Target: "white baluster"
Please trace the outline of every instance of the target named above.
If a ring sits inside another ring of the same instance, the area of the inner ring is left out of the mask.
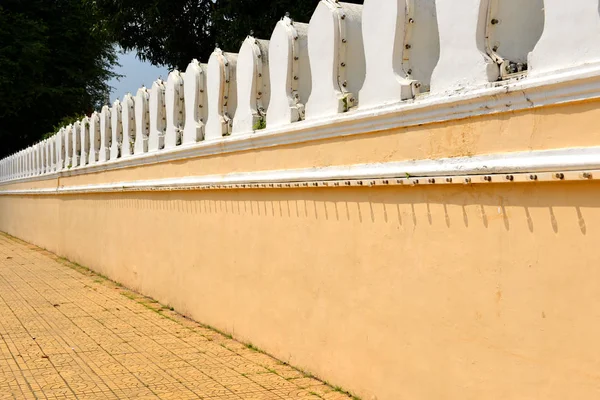
[[[185,73],[184,90],[185,118],[185,127],[184,125],[182,144],[188,144],[195,143],[204,139],[204,131],[207,114],[206,97],[206,64],[200,64],[197,60],[193,60],[188,66]]]
[[[99,156],[101,147],[100,126],[100,115],[95,111],[89,119],[89,142],[88,165],[92,165],[96,164],[99,160]]]
[[[120,100],[116,100],[113,104],[111,112],[111,129],[112,135],[110,151],[110,160],[115,160],[121,157],[121,150],[123,139],[122,114],[122,108]]]
[[[439,56],[439,43],[437,37],[437,23],[435,19],[435,0],[419,0],[416,5],[413,0],[365,0],[363,10],[363,36],[366,61],[366,76],[364,84],[359,93],[360,108],[369,108],[414,98],[421,90],[424,83],[428,88],[431,73]],[[426,52],[431,56],[424,58],[418,56]],[[422,78],[425,82],[418,81],[415,76]]]
[[[65,156],[64,167],[65,169],[69,169],[73,167],[73,147],[72,143],[73,129],[73,125],[71,124],[65,128],[63,135],[64,152]]]
[[[122,138],[121,157],[124,158],[130,157],[133,154],[135,146],[135,100],[131,94],[125,95],[121,104],[122,114],[122,132],[123,140]]]
[[[440,58],[432,76],[431,85],[431,92],[436,93],[448,92],[485,84],[497,80],[499,76],[499,67],[486,52],[485,43],[485,36],[488,11],[488,0],[464,0],[458,1],[436,0],[438,24],[440,39]]]
[[[312,76],[312,91],[306,106],[306,119],[312,119],[330,116],[345,112],[356,104],[358,91],[363,85],[365,77],[365,64],[361,23],[362,15],[362,5],[339,3],[333,0],[321,0],[310,21],[308,37],[308,47]]]
[[[233,122],[232,133],[246,133],[266,128],[266,112],[269,102],[270,95],[269,72],[269,58],[268,53],[269,45],[269,41],[259,40],[249,35],[243,43],[240,50],[237,63],[237,107]]]
[[[154,82],[150,91],[149,108],[150,128],[148,142],[148,152],[155,152],[164,148],[165,133],[166,127],[165,89],[164,81],[160,80]]]
[[[539,40],[544,28],[544,7],[543,0],[489,0],[486,40],[486,51],[500,67],[500,74],[504,80],[516,75],[522,75],[526,72],[528,55],[533,49]]]
[[[71,140],[72,148],[71,152],[72,154],[72,168],[76,168],[80,165],[81,147],[81,121],[76,121],[72,127],[72,136]]]
[[[284,126],[297,121],[303,120],[305,116],[305,105],[308,100],[311,89],[311,75],[308,51],[308,24],[294,22],[288,17],[284,17],[275,27],[269,44],[270,76],[271,91],[269,105],[267,112],[267,124],[270,128]]]
[[[55,136],[55,141],[54,148],[56,153],[55,164],[55,170],[60,171],[64,169],[65,165],[64,166],[65,158],[65,145],[64,140],[65,132],[65,128],[61,128]]]
[[[25,166],[25,150],[24,152],[23,150],[19,152],[19,171],[18,178],[22,178],[24,176]]]
[[[212,54],[209,60],[207,70],[207,90],[208,112],[205,136],[206,140],[219,139],[230,134],[232,127],[232,117],[235,113],[237,105],[237,93],[236,76],[237,54],[225,53],[217,48]]]
[[[168,77],[165,89],[166,126],[165,131],[165,149],[174,148],[182,143],[183,125],[185,120],[184,111],[185,113],[184,102],[184,75],[178,71],[176,70],[170,73]]]
[[[49,154],[50,162],[50,172],[56,172],[57,170],[58,163],[57,152],[57,147],[58,135],[56,134],[49,138],[50,148]]]
[[[150,129],[149,101],[150,96],[148,91],[144,86],[137,91],[135,102],[135,117],[136,127],[135,152],[136,155],[148,152],[148,140]]]
[[[80,143],[81,147],[80,158],[80,165],[81,167],[85,166],[89,164],[90,144],[90,118],[84,117],[81,122],[80,130],[81,136]]]
[[[545,22],[542,36],[529,57],[529,76],[536,76],[542,75],[556,71],[575,68],[587,64],[595,64],[600,62],[600,0],[544,0]]]
[[[111,111],[110,107],[105,105],[102,108],[100,115],[100,146],[99,157],[98,161],[101,163],[108,161],[110,158],[110,150],[112,138],[111,115]]]
[[[40,163],[41,170],[41,174],[45,174],[46,172],[47,159],[46,144],[46,140],[42,140],[40,143],[40,153],[41,165]]]

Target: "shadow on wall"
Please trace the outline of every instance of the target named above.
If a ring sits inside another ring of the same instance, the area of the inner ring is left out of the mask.
[[[600,208],[600,198],[594,195],[600,183],[574,183],[543,183],[516,185],[500,184],[460,186],[365,188],[347,188],[311,190],[279,190],[257,189],[221,191],[139,193],[89,195],[84,197],[85,204],[76,206],[95,209],[105,209],[108,215],[113,210],[135,210],[143,213],[134,218],[154,218],[165,212],[172,217],[173,213],[201,221],[205,218],[222,220],[224,224],[241,227],[258,219],[295,221],[290,225],[284,223],[288,228],[298,224],[309,224],[316,226],[332,223],[341,223],[352,226],[358,224],[386,224],[405,231],[416,230],[464,229],[478,227],[501,229],[509,231],[516,226],[519,231],[525,227],[531,233],[550,229],[557,235],[564,225],[569,232],[587,235],[588,229],[585,217],[585,208]],[[66,196],[61,198],[67,207],[72,203],[81,203],[82,197]],[[555,209],[561,209],[561,218],[557,217]]]

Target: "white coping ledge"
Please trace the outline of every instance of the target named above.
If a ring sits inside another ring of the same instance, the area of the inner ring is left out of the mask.
[[[266,171],[163,179],[74,186],[62,186],[51,188],[15,190],[0,190],[0,195],[37,195],[168,190],[223,189],[267,187],[300,187],[300,182],[304,186],[328,186],[328,182],[342,182],[350,180],[354,185],[363,186],[363,181],[376,180],[391,180],[395,184],[420,184],[419,178],[434,178],[421,183],[466,183],[456,178],[467,178],[467,183],[499,182],[490,175],[503,175],[501,182],[556,180],[585,180],[600,179],[600,147],[523,152],[481,156],[369,164],[286,170]],[[521,179],[515,179],[515,174],[519,174]],[[541,176],[530,174],[546,174]]]
[[[111,160],[101,164],[86,165],[68,170],[6,181],[12,183],[42,180],[58,176],[72,176],[178,160],[320,140],[407,127],[518,110],[528,109],[577,101],[600,98],[600,64],[592,64],[587,66],[539,77],[500,82],[483,85],[475,89],[432,95],[425,95],[416,99],[382,107],[359,110],[315,120],[297,122],[284,127],[260,130],[252,133],[204,141],[151,153],[136,154],[130,157]]]

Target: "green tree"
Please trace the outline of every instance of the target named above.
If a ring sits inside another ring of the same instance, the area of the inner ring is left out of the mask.
[[[103,102],[109,90],[107,81],[115,75],[111,71],[116,62],[116,52],[107,31],[99,24],[97,10],[81,0],[3,0],[0,4],[0,118],[0,156],[5,156],[34,143],[56,127],[63,118],[91,112]]]
[[[190,61],[195,58],[206,62],[217,44],[225,51],[237,52],[246,36],[252,31],[257,38],[269,39],[276,23],[288,12],[292,18],[300,22],[308,22],[320,0],[126,0],[88,0],[98,7],[115,41],[127,50],[137,50],[139,57],[156,65],[165,65],[169,67],[184,70]],[[346,0],[350,3],[362,4],[364,0]]]

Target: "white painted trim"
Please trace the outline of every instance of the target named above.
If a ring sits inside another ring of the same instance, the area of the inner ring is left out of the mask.
[[[140,191],[175,190],[235,188],[241,186],[251,188],[256,185],[273,187],[277,184],[302,183],[306,186],[310,183],[343,181],[350,180],[359,182],[363,181],[392,179],[401,184],[418,182],[418,178],[473,177],[485,177],[491,175],[517,174],[566,173],[577,171],[600,171],[600,147],[511,153],[500,155],[492,155],[426,160],[313,168],[267,171],[149,180],[75,186],[62,186],[44,189],[0,190],[0,195],[17,195],[91,193]],[[592,179],[582,175],[578,179]],[[489,182],[479,178],[477,182]],[[599,180],[600,174],[596,174]]]
[[[453,95],[426,95],[413,101],[405,101],[392,105],[364,110],[360,110],[316,120],[296,122],[287,126],[273,129],[268,128],[259,132],[209,140],[151,153],[137,154],[123,159],[111,160],[102,164],[95,164],[33,177],[12,180],[13,183],[40,180],[60,176],[72,176],[164,162],[279,146],[401,128],[458,119],[541,107],[545,106],[600,98],[600,63],[585,67],[564,71],[559,74],[488,84],[476,89],[457,93]]]

